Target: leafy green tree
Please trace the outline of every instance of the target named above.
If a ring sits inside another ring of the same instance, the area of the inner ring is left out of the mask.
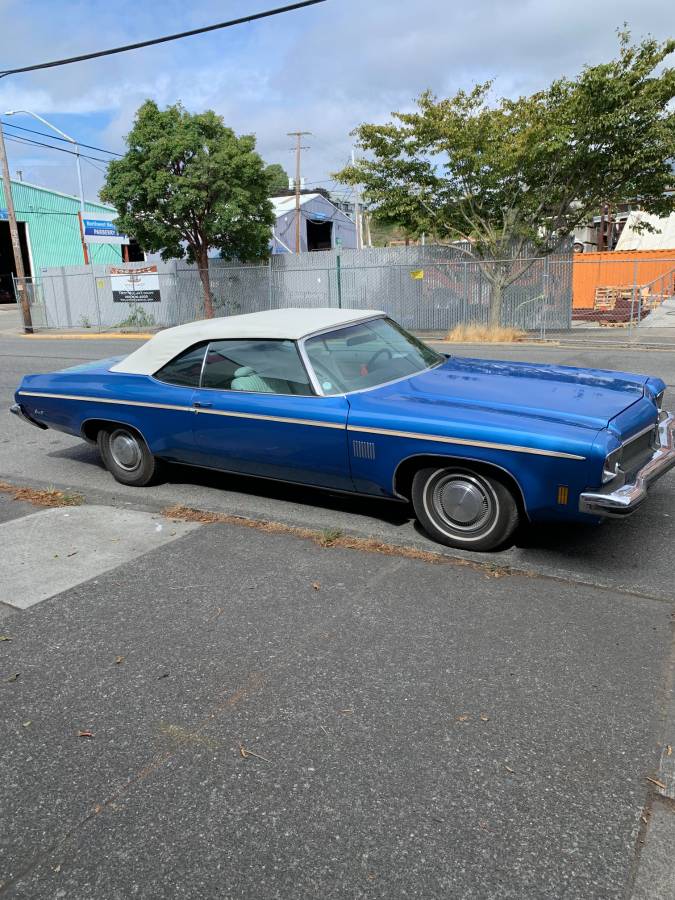
[[[267,166],[265,170],[269,183],[269,189],[270,196],[276,196],[285,194],[289,189],[289,176],[281,164],[275,163]]]
[[[203,289],[205,317],[214,316],[213,296],[209,276],[208,250],[212,248],[219,250],[223,258],[253,262],[267,256],[273,215],[268,198],[269,179],[262,159],[255,151],[255,138],[250,135],[237,136],[213,111],[190,115],[179,103],[162,110],[149,99],[137,111],[133,126],[126,139],[128,149],[124,157],[110,163],[101,198],[115,206],[119,214],[117,222],[121,230],[134,236],[147,251],[160,252],[163,259],[184,258],[197,264]]]
[[[402,226],[408,233],[471,241],[472,253],[491,285],[490,324],[499,325],[503,292],[526,268],[525,255],[553,253],[577,226],[596,213],[601,204],[635,199],[648,213],[667,214],[675,208],[675,195],[665,193],[674,181],[670,162],[675,154],[675,114],[670,103],[675,95],[675,70],[661,65],[675,48],[675,41],[658,42],[650,38],[631,46],[629,32],[621,32],[618,58],[609,62],[584,68],[575,79],[562,78],[533,95],[490,103],[490,81],[442,100],[427,92],[421,95],[414,113],[393,113],[394,123],[361,125],[355,132],[366,157],[337,174],[342,182],[364,185],[366,201],[373,205],[380,220]]]

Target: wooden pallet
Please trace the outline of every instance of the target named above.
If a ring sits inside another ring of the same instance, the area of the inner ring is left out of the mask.
[[[609,311],[613,310],[618,302],[633,303],[634,288],[629,286],[599,286],[595,288],[594,309],[600,311]],[[636,298],[641,300],[643,305],[650,305],[650,291],[648,287],[638,287]]]

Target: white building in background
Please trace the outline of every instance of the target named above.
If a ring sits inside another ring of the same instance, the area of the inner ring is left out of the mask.
[[[344,249],[355,249],[357,245],[355,224],[353,220],[330,201],[320,194],[312,193],[300,195],[300,252],[330,250],[340,246]],[[295,196],[271,197],[276,219],[272,232],[271,249],[272,254],[289,253],[296,253],[296,219]]]
[[[671,213],[668,217],[660,217],[641,211],[633,211],[629,214],[615,248],[617,251],[636,250],[666,250],[675,249],[675,213]],[[655,230],[651,231],[636,229],[639,222],[646,222]]]

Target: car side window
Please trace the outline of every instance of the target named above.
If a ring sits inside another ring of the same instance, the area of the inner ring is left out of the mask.
[[[309,395],[313,393],[306,371],[301,361],[295,342],[287,340],[249,340],[212,341],[208,346],[201,387],[205,388],[262,393]]]
[[[155,373],[154,377],[160,381],[181,386],[194,387],[199,387],[204,356],[207,346],[205,342],[187,350],[177,356]]]

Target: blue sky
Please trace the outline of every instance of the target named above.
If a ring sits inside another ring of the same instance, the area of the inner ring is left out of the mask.
[[[561,74],[574,75],[584,63],[595,63],[616,55],[616,29],[626,21],[636,37],[649,33],[660,39],[675,35],[675,3],[671,0],[617,0],[611,5],[552,0],[476,0],[462,5],[446,0],[328,0],[323,4],[252,24],[118,56],[0,80],[0,112],[21,107],[38,113],[83,142],[121,152],[136,109],[148,96],[164,106],[179,100],[190,110],[215,109],[236,132],[257,134],[259,151],[268,162],[281,162],[289,172],[294,164],[288,130],[311,130],[302,168],[308,183],[335,187],[331,174],[347,160],[351,146],[350,131],[362,121],[385,121],[391,111],[409,108],[426,87],[442,95],[491,77],[499,95],[533,92]],[[52,59],[196,27],[284,4],[281,0],[234,0],[182,2],[175,0],[61,2],[57,0],[0,0],[0,69]],[[21,168],[25,180],[76,193],[75,160],[67,155],[7,141],[12,173]],[[83,161],[86,196],[94,200],[103,179],[102,165]],[[43,128],[26,117],[15,116],[8,121],[28,127]]]

